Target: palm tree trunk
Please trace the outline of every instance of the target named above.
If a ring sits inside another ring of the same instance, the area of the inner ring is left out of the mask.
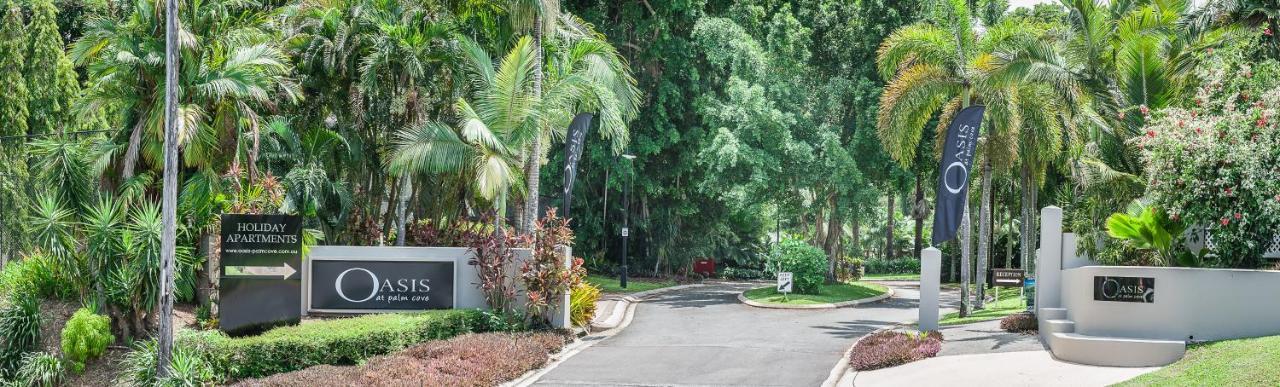
[[[961,303],[959,313],[959,317],[968,317],[970,306],[969,287],[971,270],[970,269],[970,258],[971,242],[969,236],[971,232],[970,217],[968,207],[967,198],[965,198],[964,208],[961,226],[961,237],[960,241],[961,251],[960,255]]]
[[[1021,265],[1022,269],[1026,270],[1027,276],[1033,277],[1035,274],[1031,267],[1031,256],[1034,249],[1031,243],[1030,237],[1032,232],[1030,228],[1032,223],[1030,216],[1032,209],[1034,206],[1031,202],[1030,193],[1032,189],[1031,179],[1029,167],[1024,163],[1021,169],[1022,200],[1020,234],[1020,251]]]
[[[915,190],[913,206],[914,229],[913,252],[913,258],[920,259],[923,247],[923,231],[925,214],[924,207],[924,192],[922,186],[922,177],[917,173],[915,184]]]
[[[540,177],[540,164],[543,148],[541,137],[541,127],[532,140],[531,150],[526,166],[525,177],[527,181],[527,191],[524,206],[524,218],[520,225],[520,232],[526,234],[530,233],[538,216]],[[533,78],[534,95],[535,99],[540,99],[542,94],[543,74],[543,58],[542,39],[543,35],[541,14],[534,14],[533,43],[535,47],[535,68]]]
[[[411,182],[412,178],[407,174],[401,178],[401,185],[399,189],[398,201],[396,213],[397,220],[396,227],[396,246],[404,246],[407,238],[406,233],[406,218],[408,202],[413,191]]]
[[[891,189],[887,196],[886,207],[886,230],[885,253],[884,255],[886,260],[891,260],[895,257],[893,245],[894,231],[894,201],[895,195]]]
[[[178,98],[177,90],[179,58],[177,35],[177,0],[166,0],[166,42],[165,123],[162,198],[161,266],[159,282],[159,314],[157,354],[156,363],[157,371],[156,375],[162,378],[169,376],[170,359],[173,346],[173,312],[176,254],[176,217],[178,182]]]
[[[984,301],[987,267],[990,257],[991,214],[992,196],[991,188],[992,184],[990,157],[984,157],[982,169],[982,200],[979,217],[979,241],[976,274],[976,282],[977,286],[976,293],[975,308],[982,309]]]

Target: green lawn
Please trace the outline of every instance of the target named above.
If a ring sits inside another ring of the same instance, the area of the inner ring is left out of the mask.
[[[916,273],[900,273],[898,274],[866,274],[861,277],[861,280],[897,281],[916,281],[920,280],[920,274]]]
[[[777,292],[775,287],[771,286],[748,290],[745,295],[748,299],[762,303],[799,305],[833,303],[848,301],[878,296],[887,292],[887,288],[881,285],[869,283],[856,282],[831,285],[823,285],[820,289],[819,294],[800,294],[794,293],[787,295],[785,302],[783,294]]]
[[[948,313],[942,316],[940,321],[940,325],[953,325],[992,320],[999,319],[1009,315],[1021,312],[1026,310],[1025,298],[1020,296],[1017,289],[1007,288],[1000,290],[1000,298],[997,302],[984,304],[985,309],[973,311],[970,315],[964,318],[960,318],[957,312]],[[991,289],[988,294],[993,294],[995,290]]]
[[[592,284],[600,288],[603,293],[633,293],[668,287],[677,285],[673,280],[662,280],[647,278],[640,278],[628,277],[628,287],[624,289],[620,287],[619,279],[615,277],[610,277],[598,274],[588,274],[587,281]]]
[[[1280,367],[1275,367],[1280,361],[1280,335],[1257,338],[1221,341],[1188,346],[1186,356],[1177,362],[1157,371],[1149,373],[1116,385],[1118,386],[1280,386]]]

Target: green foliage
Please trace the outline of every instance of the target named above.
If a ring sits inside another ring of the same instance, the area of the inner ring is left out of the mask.
[[[1155,253],[1159,264],[1168,265],[1195,266],[1195,262],[1180,262],[1176,259],[1183,253],[1183,242],[1182,235],[1186,227],[1180,222],[1173,220],[1161,208],[1154,206],[1150,206],[1140,201],[1131,203],[1126,213],[1116,213],[1110,216],[1106,222],[1107,231],[1110,236],[1138,250],[1147,250]]]
[[[78,373],[84,370],[85,361],[101,356],[109,345],[116,339],[111,333],[110,320],[107,316],[99,315],[88,309],[82,308],[75,312],[71,319],[67,322],[61,333],[61,346],[63,354],[71,364],[74,371]]]
[[[0,84],[6,85],[5,93],[0,93],[0,135],[7,136],[28,134],[28,127],[27,123],[29,116],[28,104],[30,97],[23,74],[27,53],[27,36],[19,3],[15,1],[0,2],[0,20],[4,21],[0,25]]]
[[[71,113],[72,101],[80,93],[80,86],[71,62],[65,55],[63,41],[57,25],[58,11],[52,0],[37,0],[30,2],[32,15],[29,26],[29,53],[26,60],[25,78],[30,95],[29,110],[29,132],[39,134],[52,133],[75,128]]]
[[[785,239],[780,246],[769,258],[767,265],[768,270],[775,275],[779,272],[793,272],[793,289],[796,293],[807,294],[817,294],[824,281],[827,270],[827,258],[825,253],[821,250],[804,241],[795,239]]]
[[[137,341],[130,352],[125,354],[124,358],[120,361],[122,366],[116,379],[119,384],[132,386],[183,387],[210,385],[220,381],[209,363],[202,358],[195,350],[182,346],[175,345],[171,354],[170,367],[170,376],[163,378],[158,378],[156,374],[157,345],[155,340]]]
[[[572,288],[570,296],[570,314],[572,322],[575,326],[584,327],[589,325],[596,311],[596,303],[600,298],[601,293],[599,288],[589,283],[582,283]]]
[[[920,273],[920,260],[916,258],[906,257],[888,260],[881,257],[872,257],[864,260],[863,265],[866,274],[916,274]]]
[[[39,312],[39,302],[35,295],[29,292],[20,291],[5,295],[5,299],[0,306],[0,374],[5,376],[12,375],[20,367],[24,354],[30,351],[36,350],[40,342],[40,330],[41,318]]]
[[[66,375],[66,371],[63,363],[56,355],[45,352],[32,352],[23,355],[21,364],[16,373],[14,379],[20,386],[37,387],[55,387],[61,385]]]
[[[1280,132],[1274,119],[1280,112],[1275,108],[1280,102],[1280,64],[1269,61],[1254,65],[1244,64],[1207,71],[1205,83],[1196,97],[1194,107],[1165,109],[1153,117],[1144,136],[1136,141],[1143,150],[1148,188],[1153,204],[1165,210],[1172,219],[1205,228],[1212,251],[1205,264],[1216,267],[1257,268],[1262,264],[1261,254],[1268,248],[1280,225],[1280,171],[1275,168],[1280,162]]]
[[[315,365],[353,365],[373,356],[382,355],[425,341],[449,338],[457,335],[485,330],[482,312],[473,310],[449,310],[399,314],[384,314],[320,321],[294,326],[276,328],[256,336],[232,338],[217,331],[186,332],[177,337],[175,346],[187,350],[207,363],[217,380],[231,380],[249,377],[257,377],[298,370]]]

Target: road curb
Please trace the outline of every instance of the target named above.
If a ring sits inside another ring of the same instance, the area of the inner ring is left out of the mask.
[[[614,327],[579,338],[575,338],[574,342],[567,345],[555,354],[551,355],[548,364],[541,368],[529,371],[514,380],[500,384],[501,387],[527,387],[539,381],[541,377],[558,367],[562,363],[578,353],[620,332],[630,325],[633,320],[637,304],[655,295],[666,292],[704,286],[704,284],[688,284],[658,289],[626,295],[616,296],[619,303],[614,309],[623,308],[625,317]]]
[[[857,305],[881,301],[892,297],[895,293],[892,287],[884,286],[888,290],[883,294],[867,298],[836,303],[813,304],[797,305],[773,304],[759,302],[748,299],[745,295],[745,291],[738,294],[738,300],[747,305],[760,308],[779,309],[831,309]]]

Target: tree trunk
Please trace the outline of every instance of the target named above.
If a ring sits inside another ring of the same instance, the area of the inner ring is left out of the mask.
[[[990,239],[991,233],[992,200],[991,185],[991,165],[989,157],[984,157],[982,168],[982,192],[981,190],[982,200],[979,217],[979,241],[976,274],[976,293],[975,308],[982,309],[984,303],[987,267],[990,261],[991,247]]]
[[[828,257],[829,264],[828,267],[827,279],[828,283],[835,283],[837,278],[836,273],[836,265],[839,259],[836,247],[843,234],[840,228],[842,223],[838,214],[837,203],[833,194],[828,197],[828,204],[831,208],[827,226],[828,230],[826,240],[823,247]]]
[[[970,266],[971,234],[970,214],[968,208],[967,198],[965,198],[964,208],[961,226],[960,244],[961,248],[960,257],[960,274],[961,288],[960,293],[961,303],[959,313],[959,317],[967,317],[969,313],[970,307],[969,287],[971,272]]]
[[[891,189],[887,196],[886,207],[886,230],[885,234],[886,238],[884,255],[886,260],[892,260],[894,256],[893,240],[894,236],[894,198],[895,196]]]
[[[386,239],[392,230],[391,228],[394,224],[394,217],[390,216],[397,202],[391,199],[399,197],[400,178],[393,178],[391,182],[392,186],[391,190],[388,195],[384,196],[383,200],[384,203],[381,217],[382,225],[382,236],[383,241],[380,241],[380,245],[385,245]]]
[[[1008,240],[1006,246],[1005,267],[1010,269],[1014,268],[1013,263],[1013,242],[1014,240],[1013,235],[1014,231],[1013,222],[1013,208],[1005,205],[1005,210],[1006,214],[1005,218],[1006,225],[1005,230],[1008,236]],[[1012,192],[1014,182],[1010,181],[1011,194]]]
[[[920,259],[923,246],[923,231],[925,214],[924,193],[922,186],[922,177],[917,174],[916,179],[914,200],[913,207],[914,228],[913,253],[913,258]]]
[[[162,193],[162,215],[161,256],[158,309],[159,316],[156,373],[159,378],[167,377],[170,372],[169,368],[173,344],[173,307],[174,297],[177,219],[176,215],[178,186],[178,92],[177,88],[179,59],[178,35],[177,0],[166,0],[166,49],[165,116],[164,155]]]
[[[540,164],[543,147],[541,136],[542,128],[538,128],[537,133],[533,138],[525,174],[527,189],[524,207],[524,218],[520,225],[520,232],[527,235],[532,231],[534,223],[539,216],[538,212],[540,180]],[[541,14],[534,14],[533,42],[535,49],[535,66],[533,78],[534,98],[539,100],[542,94],[543,74],[543,56],[542,41],[543,35]]]
[[[399,194],[396,213],[396,246],[405,246],[405,242],[407,238],[406,233],[406,222],[407,210],[409,199],[413,191],[412,186],[412,177],[407,174],[401,178],[401,185],[398,190]]]
[[[820,248],[825,245],[826,237],[825,204],[817,206],[817,212],[814,223],[814,230],[813,245]]]
[[[1038,244],[1039,229],[1038,224],[1038,216],[1040,212],[1038,206],[1038,193],[1039,185],[1034,178],[1031,181],[1030,199],[1031,207],[1029,210],[1030,223],[1028,237],[1029,245],[1032,252],[1029,256],[1032,258],[1029,261],[1029,269],[1033,274],[1037,264],[1037,256],[1034,254],[1035,248]]]
[[[1032,232],[1030,228],[1032,222],[1030,218],[1033,205],[1030,198],[1030,192],[1032,189],[1031,179],[1029,167],[1024,163],[1021,169],[1021,198],[1022,204],[1021,208],[1020,243],[1020,252],[1021,266],[1026,272],[1026,276],[1034,278],[1035,274],[1031,269],[1031,256],[1034,250],[1030,238]]]

